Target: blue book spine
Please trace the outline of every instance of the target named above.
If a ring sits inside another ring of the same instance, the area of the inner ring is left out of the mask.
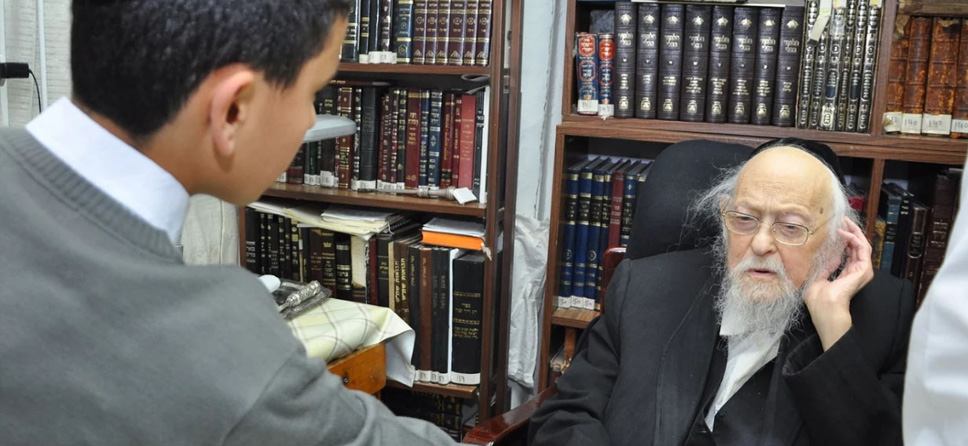
[[[593,174],[591,170],[586,167],[582,172],[579,179],[579,193],[576,226],[576,241],[574,247],[573,296],[580,297],[584,297],[586,280],[586,271],[587,251],[589,236],[589,222],[591,202],[591,191],[593,179]]]
[[[575,169],[569,169],[566,174],[566,193],[564,199],[565,209],[564,214],[563,237],[563,245],[561,251],[559,287],[559,296],[567,297],[573,295],[573,288],[574,250],[576,230],[576,222],[578,202],[579,184],[579,171]]]
[[[591,184],[590,201],[590,211],[586,251],[587,249],[585,272],[585,286],[584,297],[588,299],[594,299],[596,295],[597,278],[599,259],[599,241],[601,230],[601,224],[600,217],[603,198],[602,194],[603,184],[603,175],[601,171],[596,170],[593,175],[593,180]]]
[[[414,5],[413,0],[397,0],[394,14],[396,18],[395,31],[396,64],[410,64],[412,59],[413,15]]]
[[[898,228],[898,224],[901,204],[901,197],[892,193],[888,193],[884,244],[882,250],[881,269],[890,272],[892,265]]]
[[[635,203],[637,199],[638,174],[626,173],[624,180],[623,192],[624,191],[620,240],[620,246],[628,246],[630,239],[630,231],[634,214]]]
[[[440,183],[441,146],[442,110],[443,93],[439,90],[432,90],[430,96],[429,129],[428,142],[427,185],[433,187],[438,187]]]
[[[429,133],[430,95],[428,90],[422,90],[420,94],[421,100],[421,111],[420,115],[421,123],[420,122],[421,129],[419,173],[419,186],[427,186],[429,153]]]
[[[600,225],[598,252],[598,281],[596,284],[595,301],[595,308],[599,310],[601,301],[603,298],[601,290],[604,267],[603,265],[605,252],[608,248],[608,243],[610,234],[609,227],[609,223],[611,212],[612,173],[610,170],[603,172],[602,191],[602,202],[599,219]]]

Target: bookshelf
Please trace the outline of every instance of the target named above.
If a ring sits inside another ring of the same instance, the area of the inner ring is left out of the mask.
[[[594,310],[557,307],[557,291],[559,280],[559,260],[561,252],[565,187],[564,176],[566,168],[577,160],[592,155],[650,158],[667,146],[683,140],[704,139],[755,146],[772,139],[789,136],[824,142],[852,166],[848,173],[866,181],[866,215],[877,215],[882,181],[892,175],[895,166],[909,163],[959,167],[965,162],[968,140],[944,137],[885,134],[877,123],[886,109],[885,91],[888,78],[888,63],[894,23],[898,14],[956,17],[968,17],[968,8],[962,0],[884,0],[882,7],[882,25],[878,35],[877,65],[874,77],[870,132],[852,133],[745,124],[726,124],[630,118],[620,119],[576,114],[578,91],[576,84],[575,33],[589,30],[592,12],[614,9],[615,2],[568,0],[564,52],[564,78],[562,94],[562,122],[556,129],[553,189],[549,243],[549,256],[539,356],[538,391],[549,386],[549,359],[566,338],[573,339],[574,331],[584,329],[600,312]],[[751,1],[747,5],[805,5],[803,0]],[[629,153],[627,141],[643,143],[643,153]],[[867,234],[873,234],[875,218],[867,218]]]
[[[513,255],[514,195],[516,184],[518,100],[517,78],[520,74],[520,44],[509,40],[513,28],[518,36],[522,25],[523,5],[507,2],[494,2],[491,18],[490,60],[488,66],[458,66],[356,63],[341,63],[336,80],[377,80],[398,87],[474,90],[489,86],[488,126],[484,130],[487,136],[487,160],[486,181],[481,188],[487,190],[487,204],[474,202],[462,205],[448,200],[348,190],[300,184],[274,183],[263,196],[291,200],[294,204],[309,202],[324,203],[413,212],[431,216],[470,217],[482,220],[485,225],[485,243],[495,254],[484,263],[483,310],[481,325],[481,383],[475,386],[453,384],[443,385],[416,381],[411,389],[397,382],[387,381],[388,386],[438,395],[477,400],[480,419],[488,419],[507,410],[509,405],[507,389],[507,354],[510,302],[509,280]],[[239,210],[240,252],[245,253],[245,217]],[[501,232],[506,232],[501,246],[497,246]]]

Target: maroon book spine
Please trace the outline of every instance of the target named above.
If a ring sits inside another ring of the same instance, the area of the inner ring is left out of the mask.
[[[405,172],[405,188],[417,188],[419,184],[420,150],[421,130],[421,91],[418,89],[408,89],[407,126],[406,149]]]
[[[477,31],[475,34],[475,46],[476,50],[475,63],[476,66],[488,66],[489,62],[491,26],[492,13],[493,9],[493,0],[480,0],[479,3],[477,18]]]

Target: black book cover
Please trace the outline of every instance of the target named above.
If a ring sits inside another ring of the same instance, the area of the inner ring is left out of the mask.
[[[329,138],[319,141],[319,169],[322,176],[324,172],[329,172],[335,177],[336,143],[336,138]],[[317,114],[324,114],[337,115],[336,105],[337,101],[337,89],[333,86],[326,86],[320,92],[322,109],[317,111]],[[329,186],[336,186],[334,184]]]
[[[824,88],[821,105],[819,128],[823,130],[832,131],[836,129],[837,119],[837,107],[838,89],[840,85],[840,80],[844,39],[846,26],[846,7],[838,7],[833,10],[832,16],[828,30],[827,63]]]
[[[245,238],[245,265],[248,270],[256,274],[260,273],[258,262],[259,260],[259,237],[260,233],[259,222],[259,213],[254,209],[247,207],[244,210]]]
[[[343,62],[359,62],[359,51],[360,15],[359,13],[361,9],[360,0],[356,0],[350,3],[350,9],[347,17],[348,21],[346,33],[341,49],[340,60]]]
[[[867,30],[867,25],[869,18],[869,6],[867,1],[863,0],[858,0],[857,9],[854,38],[854,48],[852,52],[846,121],[843,130],[850,132],[857,130],[857,119],[861,96],[863,72],[864,67]]]
[[[483,151],[483,138],[485,117],[484,102],[485,104],[484,91],[476,93],[475,135],[474,148],[474,154],[472,191],[476,197],[481,197],[481,191],[486,186],[482,184],[482,178],[483,172],[481,172]],[[467,120],[467,117],[462,118]]]
[[[315,280],[332,291],[332,288],[327,287],[324,283],[323,250],[323,230],[319,228],[311,228],[308,232],[308,237],[306,241],[306,245],[308,249],[308,281]]]
[[[894,183],[887,183],[887,187],[894,193],[901,197],[901,201],[899,213],[897,221],[897,231],[896,240],[892,262],[890,268],[892,275],[904,278],[904,266],[906,261],[908,249],[908,244],[912,226],[912,203],[914,200],[913,194]]]
[[[635,98],[636,43],[636,29],[637,23],[636,4],[617,2],[615,6],[614,24],[615,28],[614,81],[614,102],[615,106],[614,117],[619,118],[630,118],[634,116],[633,102]]]
[[[667,120],[677,120],[679,116],[680,94],[680,83],[682,71],[683,39],[685,5],[679,4],[661,4],[661,14],[659,60],[659,81],[657,95],[658,108],[657,118]]]
[[[442,125],[443,91],[434,89],[430,91],[430,108],[428,116],[428,141],[427,174],[427,185],[433,188],[439,187],[440,183],[441,171],[442,139],[441,141]]]
[[[269,267],[270,263],[269,256],[269,235],[268,223],[269,217],[266,213],[258,212],[259,222],[259,230],[258,251],[259,255],[258,262],[258,274],[270,274]]]
[[[712,19],[712,6],[689,4],[685,10],[684,39],[682,74],[681,109],[679,119],[683,121],[702,122],[705,117],[705,108],[707,76],[709,60],[709,48]]]
[[[431,279],[433,288],[432,293],[432,369],[438,377],[435,381],[442,384],[449,380],[449,342],[451,338],[449,327],[450,321],[448,280],[449,274],[449,249],[436,247],[432,251]],[[442,379],[445,375],[448,379]]]
[[[420,328],[421,315],[420,294],[420,266],[421,258],[420,251],[421,245],[416,242],[409,246],[406,263],[406,277],[408,289],[407,294],[409,298],[409,316],[408,323],[414,330],[414,342],[411,362],[417,370],[421,370],[420,358],[422,357],[425,343]]]
[[[281,278],[280,247],[280,240],[276,216],[270,214],[266,216],[266,235],[268,250],[268,273]]]
[[[755,57],[753,99],[752,103],[753,109],[750,122],[756,125],[769,125],[771,120],[775,91],[775,79],[776,73],[782,10],[778,8],[761,8],[759,16],[757,35],[757,45]]]
[[[312,257],[310,242],[310,238],[311,228],[307,227],[299,227],[300,249],[300,282],[308,282],[315,279],[310,278],[310,264]]]
[[[322,245],[321,249],[322,277],[321,285],[328,288],[336,295],[337,286],[336,239],[334,231],[322,229],[320,234]]]
[[[649,119],[656,118],[659,57],[659,37],[661,16],[660,5],[656,3],[638,5],[637,29],[638,39],[635,61],[635,117]]]
[[[384,52],[395,53],[395,49],[393,45],[393,39],[394,9],[393,0],[380,0],[380,16],[378,42],[378,50]]]
[[[881,7],[872,5],[868,11],[868,16],[865,39],[865,53],[863,61],[863,69],[861,79],[861,94],[857,114],[856,132],[863,133],[870,131],[869,127],[873,93],[873,85],[875,73],[878,47],[879,45],[878,36],[880,29],[880,23]]]
[[[823,31],[817,44],[816,49],[813,73],[813,79],[810,94],[808,129],[818,129],[821,120],[823,99],[826,84],[827,64],[829,37],[828,28]]]
[[[361,122],[361,143],[357,158],[360,164],[360,180],[373,183],[364,186],[368,188],[375,188],[377,176],[377,158],[378,152],[377,147],[379,135],[378,128],[378,123],[380,119],[379,106],[379,99],[381,91],[375,87],[362,87]]]
[[[279,240],[279,257],[280,273],[279,277],[291,279],[292,266],[291,259],[291,241],[289,224],[290,220],[283,216],[276,216],[276,228]]]
[[[352,95],[353,105],[353,118],[356,123],[356,129],[351,150],[352,167],[351,174],[351,187],[355,189],[360,176],[361,158],[360,153],[362,138],[362,87],[354,87]]]
[[[334,233],[336,284],[336,289],[334,294],[337,298],[349,301],[354,301],[352,278],[352,260],[350,243],[350,235],[342,233]]]
[[[297,281],[304,281],[302,275],[302,266],[304,262],[302,260],[302,248],[300,236],[301,232],[297,223],[291,219],[287,218],[287,227],[290,231],[289,235],[290,241],[290,261],[291,265],[290,270],[290,279]]]
[[[709,58],[709,65],[706,108],[706,122],[723,123],[727,121],[729,77],[731,66],[731,59],[734,7],[722,5],[714,5],[712,14],[711,39]]]
[[[797,97],[799,91],[798,86],[802,40],[804,32],[804,7],[788,6],[783,9],[781,20],[779,51],[777,58],[777,70],[772,121],[773,125],[784,127],[793,127]]]
[[[359,0],[359,6],[358,10],[359,20],[359,36],[358,53],[360,62],[365,63],[368,61],[368,54],[370,50],[371,36],[371,30],[372,30],[370,17],[372,12],[371,4],[374,2],[379,2],[379,0]]]
[[[911,204],[911,226],[906,248],[904,265],[901,277],[910,281],[913,285],[915,290],[919,290],[919,283],[921,276],[922,265],[926,246],[926,231],[929,211],[927,207],[914,199]]]
[[[732,53],[730,72],[730,83],[728,123],[745,124],[750,122],[752,99],[752,89],[757,46],[757,25],[759,17],[759,9],[751,7],[736,7],[734,11]]]
[[[381,4],[383,0],[369,0],[370,2],[369,38],[368,51],[371,52],[379,52],[380,32],[380,28],[382,19],[381,14]],[[376,61],[370,61],[371,63]]]
[[[837,110],[836,114],[837,120],[835,124],[835,130],[842,131],[846,129],[847,112],[849,100],[850,74],[855,52],[855,38],[857,22],[857,6],[858,0],[847,0],[846,7],[846,18],[844,32],[844,36],[841,53],[841,69],[839,77],[839,85],[837,89],[837,93],[836,106]]]
[[[453,266],[453,341],[452,379],[456,384],[469,385],[476,385],[480,383],[483,304],[484,270],[485,256],[479,252],[474,252],[455,259]]]
[[[806,8],[806,26],[804,30],[803,45],[803,55],[800,68],[801,72],[798,89],[798,97],[796,117],[796,128],[805,129],[809,127],[809,113],[814,74],[814,67],[817,48],[817,42],[811,41],[807,37],[815,25],[819,11],[819,0],[808,0]]]

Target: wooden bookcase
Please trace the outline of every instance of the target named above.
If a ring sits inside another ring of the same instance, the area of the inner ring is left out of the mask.
[[[596,116],[582,116],[574,112],[577,96],[573,37],[577,31],[586,31],[591,11],[613,8],[613,2],[587,2],[568,0],[564,52],[564,78],[562,96],[562,123],[557,127],[554,163],[553,195],[550,228],[548,265],[539,358],[538,391],[549,386],[549,359],[563,338],[573,338],[573,332],[567,337],[565,331],[582,329],[598,315],[597,311],[572,308],[556,309],[556,296],[559,280],[558,261],[560,254],[565,169],[574,161],[590,154],[650,158],[670,144],[685,140],[704,139],[755,146],[772,139],[789,136],[825,142],[853,168],[848,173],[865,177],[868,183],[866,215],[876,215],[882,180],[895,164],[922,163],[960,166],[965,162],[968,140],[925,136],[900,136],[883,134],[879,125],[871,125],[871,132],[866,134],[807,130],[786,127],[686,122],[649,119],[603,119]],[[896,16],[900,14],[968,17],[968,5],[958,0],[884,0],[871,119],[877,123],[885,110],[884,92],[886,85],[891,39]],[[789,0],[762,2],[753,0],[747,4],[803,4],[803,0]],[[626,141],[641,141],[644,153],[630,153]],[[872,234],[874,219],[868,218],[866,231]]]
[[[520,43],[511,41],[510,35],[518,36],[522,25],[523,7],[519,2],[494,1],[493,6],[489,65],[484,67],[390,64],[341,63],[336,79],[388,81],[398,86],[410,87],[471,90],[489,86],[489,114],[486,188],[487,204],[475,202],[461,205],[451,201],[326,188],[315,186],[274,183],[263,196],[296,200],[413,212],[448,217],[471,217],[482,219],[485,224],[485,243],[495,255],[485,262],[485,278],[483,298],[481,366],[481,384],[477,386],[435,384],[415,382],[411,390],[478,401],[480,420],[488,419],[508,410],[507,373],[511,263],[513,256],[514,206],[517,172],[517,138],[520,66]],[[239,210],[240,253],[244,253],[244,214]],[[389,380],[386,386],[406,389],[410,388]],[[496,246],[503,231],[503,246]]]

